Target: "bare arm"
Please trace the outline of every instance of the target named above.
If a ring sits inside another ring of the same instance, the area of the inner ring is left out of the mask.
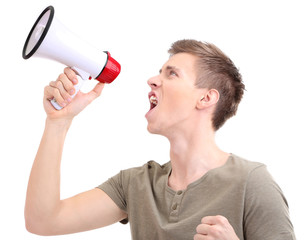
[[[72,81],[75,77],[74,71],[65,68],[65,74],[61,74],[56,82],[52,82],[45,88],[44,101],[44,105],[47,116],[44,133],[32,168],[29,180],[25,208],[25,217],[27,230],[34,233],[42,235],[56,235],[84,231],[105,226],[116,222],[125,218],[126,214],[100,189],[94,189],[64,200],[60,200],[60,169],[63,147],[66,135],[69,128],[74,117],[88,105],[93,100],[100,95],[104,85],[99,83],[92,91],[86,94],[78,93],[74,100],[69,99],[70,95],[68,93],[73,87]],[[55,97],[59,104],[68,105],[60,111],[54,110],[48,99]]]

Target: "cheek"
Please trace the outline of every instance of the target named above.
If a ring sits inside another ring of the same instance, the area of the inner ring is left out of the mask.
[[[195,108],[194,104],[193,99],[190,94],[184,93],[180,93],[176,92],[178,93],[171,94],[166,98],[164,99],[163,103],[166,103],[162,105],[164,109],[166,114],[170,116],[179,116],[177,117],[183,116],[181,117],[185,116],[190,113],[191,109],[193,109]]]

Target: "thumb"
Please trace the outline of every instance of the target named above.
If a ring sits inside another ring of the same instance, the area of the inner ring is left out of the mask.
[[[95,99],[100,96],[103,89],[105,85],[105,83],[102,83],[100,82],[96,84],[96,85],[91,91],[86,94],[87,95],[87,99],[90,104],[94,99]]]

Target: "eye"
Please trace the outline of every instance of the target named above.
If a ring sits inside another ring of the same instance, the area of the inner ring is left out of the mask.
[[[172,70],[171,70],[169,74],[171,76],[176,76],[177,77],[178,76],[176,72]]]

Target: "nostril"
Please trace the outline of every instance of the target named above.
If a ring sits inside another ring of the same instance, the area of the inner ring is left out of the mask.
[[[160,86],[161,82],[161,79],[160,81],[159,76],[155,76],[155,77],[150,78],[147,82],[150,87],[153,88],[158,88]]]

